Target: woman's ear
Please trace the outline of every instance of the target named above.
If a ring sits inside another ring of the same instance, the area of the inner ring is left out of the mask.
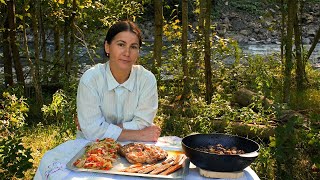
[[[106,42],[105,42],[104,46],[105,50],[105,53],[108,54],[109,54],[110,50],[110,45]]]

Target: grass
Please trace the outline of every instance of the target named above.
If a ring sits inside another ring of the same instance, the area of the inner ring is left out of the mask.
[[[61,137],[61,127],[58,125],[51,125],[45,126],[41,124],[37,124],[39,125],[30,128],[26,128],[24,131],[26,135],[23,139],[23,144],[24,142],[25,147],[31,148],[33,160],[32,159],[33,164],[33,168],[25,172],[25,179],[30,180],[28,179],[33,179],[33,178],[40,163],[42,157],[48,150],[52,149],[62,143],[75,138],[75,135],[70,134],[62,138]],[[65,134],[67,133],[62,133]]]

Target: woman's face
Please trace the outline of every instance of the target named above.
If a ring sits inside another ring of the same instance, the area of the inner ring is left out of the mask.
[[[106,43],[105,46],[105,51],[109,54],[110,66],[115,69],[124,71],[129,72],[130,72],[132,67],[136,62],[139,56],[139,40],[136,34],[133,33],[129,31],[125,31],[118,33],[113,39],[110,44]]]

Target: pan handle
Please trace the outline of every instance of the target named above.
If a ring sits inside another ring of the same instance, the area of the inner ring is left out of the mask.
[[[259,153],[256,151],[252,152],[243,154],[239,154],[240,157],[257,157]]]

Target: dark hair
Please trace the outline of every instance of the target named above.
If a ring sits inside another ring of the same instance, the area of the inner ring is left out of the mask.
[[[112,41],[115,36],[119,33],[125,31],[129,31],[137,35],[137,36],[139,40],[139,45],[141,48],[142,42],[141,31],[137,25],[131,21],[127,20],[125,21],[120,21],[116,23],[110,27],[105,38],[104,44],[106,43],[111,44]]]

